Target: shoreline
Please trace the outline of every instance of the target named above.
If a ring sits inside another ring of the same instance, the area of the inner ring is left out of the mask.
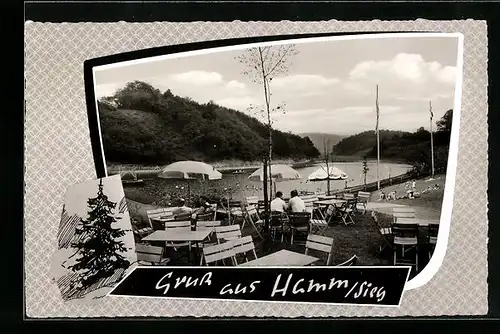
[[[225,161],[208,163],[223,173],[232,172],[232,171],[257,169],[262,166],[262,162],[258,161],[233,161],[227,160]],[[112,163],[107,166],[108,172],[112,173],[129,172],[135,172],[159,171],[167,165],[128,164]],[[276,159],[278,160],[273,160],[273,164],[281,164],[290,165],[294,168],[304,168],[313,166],[324,163],[322,160],[309,160],[297,161]],[[395,164],[408,166],[410,168],[412,167],[411,163],[394,160],[380,160],[380,164]],[[356,159],[354,160],[343,159],[331,161],[332,166],[337,163],[346,164],[353,163],[361,163],[364,161]],[[371,159],[366,161],[370,164],[376,163],[377,159]]]

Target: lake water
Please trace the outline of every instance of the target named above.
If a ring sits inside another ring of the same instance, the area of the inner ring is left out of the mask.
[[[301,168],[295,168],[301,175],[302,179],[278,182],[276,184],[276,189],[283,192],[286,198],[289,196],[291,190],[305,191],[310,192],[326,192],[327,188],[327,181],[307,181],[308,176],[322,166],[322,163],[311,167]],[[345,188],[346,182],[349,187],[363,184],[364,176],[362,172],[362,162],[347,162],[345,163],[335,163],[334,166],[340,169],[349,176],[347,180],[331,180],[330,185],[331,191]],[[241,174],[223,174],[223,178],[231,188],[240,190],[244,196],[262,196],[262,182],[248,181],[248,177],[252,172],[246,172]],[[383,179],[404,174],[411,169],[410,165],[391,163],[380,163],[380,179]],[[368,166],[369,170],[366,177],[366,182],[369,183],[377,181],[377,169],[376,162],[368,162]]]

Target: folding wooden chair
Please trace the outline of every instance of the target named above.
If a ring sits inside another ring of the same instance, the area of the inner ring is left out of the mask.
[[[186,213],[182,214],[178,214],[174,216],[174,220],[177,221],[189,221],[191,218],[192,213]]]
[[[228,201],[224,200],[222,201],[221,202],[221,206],[223,210],[228,216],[229,225],[230,224],[232,224],[235,220],[237,218],[243,219],[243,212],[242,205],[241,201],[234,200],[230,200]]]
[[[356,207],[356,211],[360,211],[363,213],[361,214],[365,214],[367,209],[367,205],[370,197],[370,193],[368,192],[359,191],[358,193]]]
[[[276,211],[272,211],[270,215],[269,224],[269,228],[271,233],[271,237],[273,241],[276,241],[276,234],[278,231],[281,235],[281,242],[285,241],[284,240],[285,228],[285,223],[287,220],[287,215],[283,212]]]
[[[229,207],[231,214],[234,218],[243,218],[243,203],[240,201],[230,201],[229,203]]]
[[[314,203],[318,201],[319,201],[319,199],[317,195],[304,195],[306,196],[301,196],[299,197],[303,200],[306,207],[312,214],[314,218],[314,214],[318,215],[320,219],[324,219],[324,217],[321,212],[320,207],[315,205]]]
[[[305,255],[308,255],[309,250],[311,249],[327,253],[327,259],[325,265],[327,266],[330,264],[332,252],[333,242],[334,242],[333,238],[318,235],[308,234],[305,249]]]
[[[207,246],[216,244],[217,242],[212,240],[212,234],[216,232],[215,231],[216,227],[220,227],[221,225],[221,221],[212,221],[198,220],[197,225],[197,227],[204,228],[208,228],[212,229],[212,233],[208,236],[209,242],[205,242],[204,245]]]
[[[259,225],[261,228],[264,224],[264,220],[261,219],[257,210],[256,206],[252,205],[249,205],[244,208],[244,221],[241,228],[242,230],[248,221],[249,222],[257,233],[260,238],[264,239],[261,234],[259,230]]]
[[[310,231],[310,223],[312,214],[308,212],[297,212],[288,214],[289,224],[291,232],[291,244],[293,244],[294,237],[296,233],[308,235]]]
[[[340,215],[342,222],[346,225],[351,225],[355,224],[353,217],[354,213],[355,213],[356,203],[356,199],[354,198],[352,199],[346,199],[339,209]]]
[[[257,209],[260,215],[264,214],[266,211],[265,204],[264,206],[265,202],[264,200],[258,200],[257,207]]]
[[[235,266],[237,265],[236,254],[233,245],[233,243],[229,242],[225,242],[225,243],[209,246],[203,248],[203,255],[200,260],[200,266],[203,266],[203,261],[207,267],[209,264],[216,263],[222,261],[223,265],[227,265],[224,260],[229,259],[231,260],[231,264]]]
[[[139,222],[135,219],[131,219],[131,225],[134,236],[136,240],[136,242],[140,242],[141,239],[154,232],[154,230],[149,226],[144,227],[140,227]]]
[[[356,255],[353,255],[351,258],[335,266],[355,266],[357,262],[358,258]]]
[[[248,252],[252,252],[255,260],[256,258],[257,260],[257,255],[255,249],[255,245],[251,236],[247,236],[240,238],[229,241],[233,244],[233,248],[235,253],[235,257],[241,254],[243,254],[245,258],[245,261],[248,262]]]
[[[429,248],[428,252],[429,254],[429,259],[430,259],[435,249],[435,248],[437,241],[439,228],[439,224],[429,224],[428,227],[427,243]]]
[[[170,262],[170,258],[163,258],[164,247],[153,246],[144,244],[136,244],[136,250],[137,260],[139,264],[161,265],[165,265]]]
[[[197,214],[196,219],[199,221],[215,221],[214,218],[214,214],[212,212],[208,212],[208,213]]]
[[[351,193],[346,193],[348,192],[344,193],[343,194],[343,199],[348,200],[355,199],[355,195]]]
[[[392,238],[392,230],[390,227],[386,228],[382,227],[375,212],[372,212],[372,218],[381,237],[384,242],[384,245],[380,245],[378,254],[376,256],[380,255],[383,251],[387,247],[392,250],[393,249]]]
[[[234,225],[225,226],[221,226],[215,227],[215,231],[217,240],[217,243],[220,244],[226,241],[230,241],[241,237],[242,235],[241,231],[240,226],[239,224],[232,224]]]
[[[172,212],[173,208],[170,211],[169,208],[158,208],[160,209],[147,210],[146,212],[149,222],[150,225],[153,230],[164,230],[164,224],[163,222],[158,219],[160,219],[165,220],[163,219],[171,220],[175,219]]]
[[[165,222],[165,230],[174,229],[181,229],[190,230],[191,228],[191,222],[189,221],[168,221],[170,222]],[[188,241],[186,242],[172,242],[168,241],[164,244],[167,248],[171,248],[175,251],[177,252],[179,248],[186,247],[188,247],[189,255],[190,256],[192,248],[192,243]],[[181,257],[179,256],[178,260]]]
[[[396,223],[398,218],[409,218],[414,219],[415,217],[415,209],[410,207],[395,207],[397,208],[393,208],[393,223]]]
[[[259,200],[257,196],[247,196],[246,199],[246,204],[249,205],[256,205],[254,206],[258,205]]]
[[[418,272],[418,224],[393,224],[392,228],[394,251],[394,265],[401,264],[407,264],[414,265],[417,272]],[[410,248],[414,248],[415,252],[415,257],[414,261],[405,258],[405,254]],[[397,248],[401,248],[401,258],[398,258],[398,254]]]
[[[315,233],[320,235],[324,235],[331,220],[335,213],[335,209],[334,205],[330,204],[327,208],[325,215],[325,219],[311,219],[311,233]]]

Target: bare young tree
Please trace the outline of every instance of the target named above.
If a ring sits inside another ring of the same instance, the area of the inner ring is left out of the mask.
[[[325,136],[323,139],[323,150],[324,150],[323,154],[323,158],[326,166],[327,182],[327,194],[329,197],[330,193],[330,161],[331,155],[330,144],[330,140],[327,140]]]
[[[291,65],[291,58],[299,53],[293,44],[288,45],[272,46],[265,46],[248,49],[235,58],[244,66],[243,74],[247,76],[251,82],[262,85],[265,103],[263,108],[259,108],[254,106],[249,106],[256,111],[260,110],[265,113],[268,130],[268,172],[270,177],[269,188],[272,193],[271,163],[272,165],[272,125],[273,123],[272,112],[284,112],[284,105],[276,105],[273,109],[271,99],[272,95],[271,90],[271,83],[274,77],[287,73]]]

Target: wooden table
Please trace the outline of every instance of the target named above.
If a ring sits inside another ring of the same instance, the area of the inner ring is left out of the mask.
[[[313,203],[324,210],[330,205],[333,205],[335,210],[337,210],[341,204],[345,203],[347,201],[343,199],[339,199],[333,198],[331,199],[316,201]],[[320,211],[323,220],[327,219],[326,218],[324,212],[322,212]]]
[[[319,205],[327,206],[329,205],[333,205],[337,206],[339,204],[345,203],[346,201],[347,200],[339,199],[327,199],[329,200],[325,200],[315,201],[314,204]]]
[[[238,265],[241,266],[306,266],[311,264],[320,259],[311,256],[286,250],[280,250],[280,251],[267,255],[245,263]]]
[[[325,200],[337,199],[337,196],[335,195],[329,195],[331,196],[324,195],[320,195],[319,197],[318,195],[318,199],[322,201]]]
[[[173,216],[165,218],[152,218],[150,219],[156,221],[161,222],[167,222],[174,221],[175,219],[175,217]]]
[[[396,223],[399,224],[416,224],[421,227],[426,227],[430,224],[435,224],[439,225],[440,221],[438,220],[421,219],[411,218],[397,218]]]
[[[186,227],[186,229],[180,228],[175,228],[164,230],[158,230],[140,240],[149,242],[152,241],[178,242],[185,242],[189,241],[194,242],[201,242],[207,238],[211,234],[213,230],[212,228],[203,228],[199,227],[196,231],[192,231]]]
[[[165,230],[158,230],[147,236],[140,241],[153,242],[194,242],[196,245],[196,247],[191,247],[196,249],[195,252],[199,253],[199,243],[204,241],[213,231],[213,228],[208,228],[200,227],[195,231],[191,231],[190,228],[173,228]],[[195,263],[197,263],[197,258],[200,256],[197,253],[194,258]]]

